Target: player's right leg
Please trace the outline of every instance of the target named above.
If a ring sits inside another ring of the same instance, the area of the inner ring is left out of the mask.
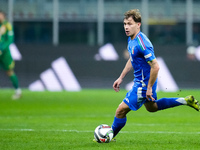
[[[141,94],[142,88],[140,87],[134,86],[126,95],[126,96],[123,101],[118,107],[116,111],[116,112],[112,126],[112,128],[114,132],[114,138],[118,133],[125,125],[127,120],[126,115],[130,110],[136,111],[137,110],[144,104],[146,100]]]
[[[130,110],[129,106],[127,104],[123,102],[118,106],[118,107],[116,111],[116,112],[112,126],[112,127],[114,134],[114,138],[118,133],[125,125],[127,120],[126,115]]]
[[[127,120],[126,115],[130,110],[129,106],[125,103],[123,101],[118,107],[116,111],[116,112],[112,126],[112,131],[113,129],[114,134],[113,139],[110,141],[114,142],[117,140],[115,139],[114,138],[118,133],[125,125]],[[93,139],[93,142],[97,142],[96,139]]]

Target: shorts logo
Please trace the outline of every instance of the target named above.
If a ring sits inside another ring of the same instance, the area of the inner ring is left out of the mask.
[[[127,98],[123,99],[129,103],[129,99]]]

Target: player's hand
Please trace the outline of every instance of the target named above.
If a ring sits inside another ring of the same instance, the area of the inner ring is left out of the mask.
[[[121,84],[123,80],[120,78],[118,78],[113,84],[113,89],[117,92],[121,91],[120,90],[120,84]]]
[[[147,88],[146,96],[147,100],[152,101],[156,100],[151,96],[153,95],[152,90],[152,88]]]

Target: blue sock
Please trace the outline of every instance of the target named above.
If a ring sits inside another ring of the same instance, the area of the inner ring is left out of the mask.
[[[125,126],[127,120],[126,116],[125,118],[118,118],[114,117],[114,122],[113,120],[112,128],[114,132],[114,138],[116,136],[121,129]]]
[[[161,99],[154,101],[157,103],[158,109],[159,110],[161,110],[177,106],[182,105],[186,104],[185,103],[185,99],[183,98],[161,98]]]

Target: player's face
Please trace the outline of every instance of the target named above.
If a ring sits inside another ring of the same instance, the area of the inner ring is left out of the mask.
[[[131,37],[131,39],[134,39],[137,34],[140,30],[141,23],[136,23],[133,19],[132,17],[127,18],[129,19],[124,19],[124,27],[126,35]]]
[[[0,23],[2,23],[3,22],[5,18],[4,19],[4,14],[2,13],[0,13]]]

